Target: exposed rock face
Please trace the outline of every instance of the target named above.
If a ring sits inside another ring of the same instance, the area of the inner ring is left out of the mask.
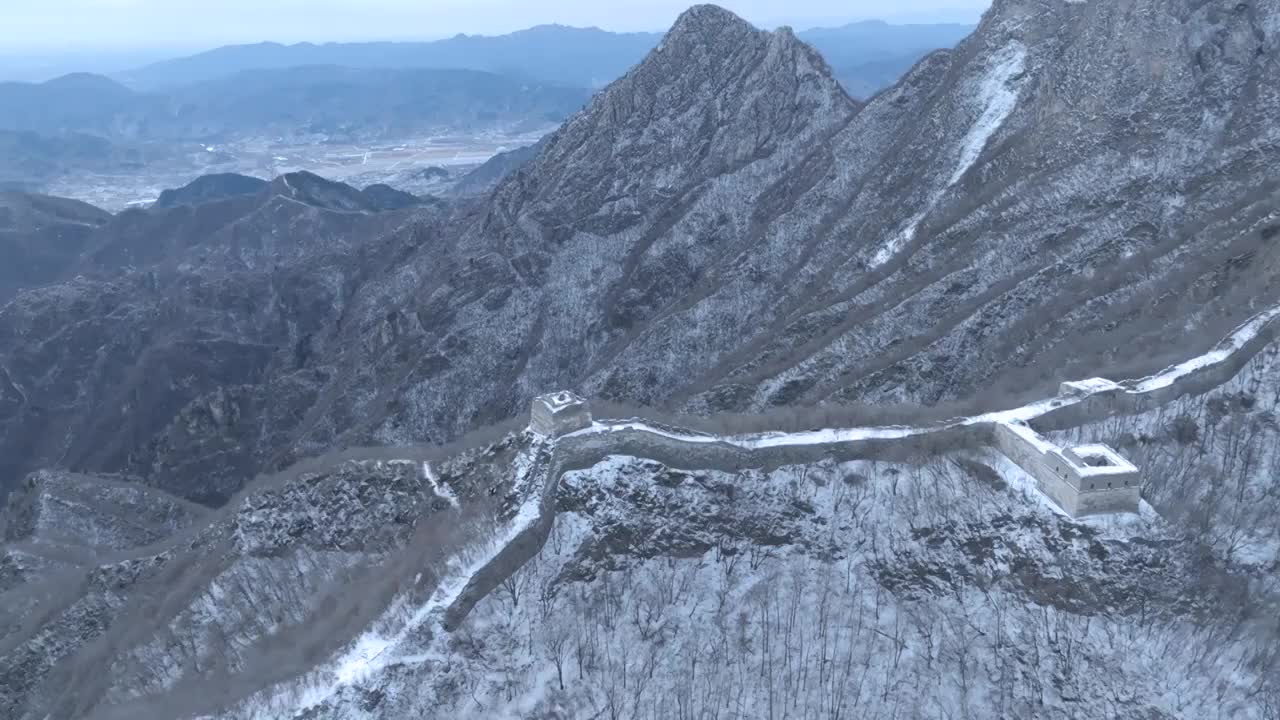
[[[0,521],[0,536],[7,543],[32,543],[44,546],[70,546],[98,553],[138,548],[160,541],[193,524],[207,513],[207,509],[151,489],[139,483],[100,477],[90,477],[55,471],[41,471],[28,476],[19,492],[10,497]]]
[[[436,441],[525,410],[527,399],[552,387],[711,412],[851,400],[930,402],[1054,386],[1067,376],[1135,374],[1195,352],[1225,324],[1280,296],[1274,181],[1280,97],[1267,80],[1276,75],[1278,5],[1139,1],[1130,5],[1002,0],[958,49],[929,55],[898,84],[863,106],[849,100],[821,58],[787,31],[760,32],[718,7],[693,7],[643,63],[597,96],[487,198],[461,205],[453,217],[417,210],[412,217],[373,213],[367,197],[299,175],[277,180],[266,203],[188,248],[188,230],[151,243],[149,230],[105,246],[114,266],[142,266],[147,248],[167,247],[155,271],[28,294],[0,313],[1,457],[20,473],[47,464],[137,474],[187,495],[216,502],[258,470],[344,443]],[[193,228],[216,203],[184,210]]]
[[[515,172],[538,156],[546,143],[546,137],[535,144],[509,151],[499,153],[461,178],[449,188],[450,195],[467,196],[481,195],[492,191],[504,179]]]

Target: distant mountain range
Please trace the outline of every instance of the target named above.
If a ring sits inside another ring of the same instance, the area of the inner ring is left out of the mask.
[[[658,33],[612,33],[601,30],[548,25],[496,37],[463,36],[432,42],[279,45],[272,43],[223,47],[200,54],[156,63],[113,77],[78,72],[41,83],[0,82],[0,130],[54,134],[85,133],[116,140],[216,138],[234,134],[315,132],[386,136],[442,128],[468,130],[496,125],[557,123],[581,106],[592,90],[622,76],[658,44]],[[925,53],[952,46],[973,31],[967,24],[899,25],[870,21],[801,32],[798,37],[818,49],[851,96],[865,97],[889,85]]]
[[[532,78],[537,81],[597,89],[625,73],[660,42],[661,33],[613,33],[598,29],[545,25],[502,36],[460,36],[432,42],[302,43],[288,46],[275,43],[227,46],[196,55],[155,63],[115,76],[123,83],[142,90],[165,89],[218,79],[244,70],[279,69],[308,65],[334,65],[355,68],[432,68],[467,69]],[[973,31],[973,25],[955,24],[892,25],[881,21],[865,21],[834,28],[809,29],[798,36],[815,47],[825,56],[851,95],[864,96],[890,84],[926,52],[954,45]]]
[[[138,175],[160,159],[182,158],[191,150],[174,145],[176,141],[215,143],[244,138],[284,138],[290,141],[373,142],[439,133],[530,132],[555,125],[583,106],[595,89],[625,74],[659,44],[658,33],[623,33],[549,25],[497,37],[461,36],[435,42],[232,45],[200,54],[156,63],[112,77],[79,72],[42,83],[0,82],[0,188],[40,191],[55,179],[77,173]],[[807,30],[799,35],[820,51],[849,95],[867,97],[890,85],[926,53],[954,45],[973,30],[968,24],[892,25],[881,22],[860,22],[841,27]]]
[[[357,139],[407,136],[430,131],[480,131],[498,128],[537,128],[557,123],[579,108],[591,94],[587,89],[540,84],[502,75],[466,69],[365,69],[329,66],[306,66],[281,69],[242,70],[220,78],[158,92],[137,92],[103,76],[76,74],[40,84],[0,83],[0,130],[53,134],[84,133],[119,141],[221,139],[238,136],[319,134]]]

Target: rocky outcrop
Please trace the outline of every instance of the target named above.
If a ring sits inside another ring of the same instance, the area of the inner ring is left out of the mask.
[[[33,543],[49,546],[66,545],[101,553],[139,548],[165,539],[194,524],[207,513],[207,509],[125,479],[81,476],[65,472],[41,471],[28,476],[19,492],[10,498],[0,518],[0,536],[6,543]]]

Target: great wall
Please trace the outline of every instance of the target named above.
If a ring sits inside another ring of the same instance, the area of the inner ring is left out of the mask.
[[[454,576],[445,579],[401,634],[391,638],[361,638],[335,663],[336,686],[302,704],[301,712],[323,701],[337,689],[392,663],[398,638],[424,623],[436,623],[448,633],[460,627],[475,606],[540,552],[555,524],[557,491],[561,477],[571,471],[587,469],[614,455],[642,457],[685,470],[771,469],[829,459],[909,462],[961,447],[997,448],[1039,481],[1050,471],[1037,466],[1050,457],[1078,464],[1077,477],[1089,467],[1112,467],[1101,473],[1133,483],[1120,488],[1102,488],[1088,504],[1084,494],[1064,498],[1059,487],[1039,486],[1066,514],[1126,511],[1139,500],[1135,468],[1105,445],[1058,449],[1041,434],[1083,426],[1110,417],[1142,414],[1187,396],[1206,393],[1232,380],[1256,354],[1280,336],[1279,305],[1253,316],[1206,353],[1147,378],[1117,382],[1099,378],[1062,384],[1057,396],[1012,409],[916,426],[889,426],[720,436],[679,429],[640,419],[592,420],[588,402],[564,390],[533,400],[529,433],[534,437],[515,484],[526,489],[521,504],[488,545],[489,550]],[[1115,456],[1100,465],[1090,460],[1100,455]]]
[[[476,572],[443,612],[443,626],[450,630],[458,627],[478,602],[539,551],[550,534],[555,518],[555,499],[560,477],[567,472],[589,468],[613,454],[643,457],[682,469],[731,471],[747,467],[769,469],[830,458],[841,461],[865,459],[907,461],[959,446],[999,448],[1009,453],[1008,429],[1044,440],[1040,434],[1086,425],[1112,416],[1141,414],[1187,395],[1203,394],[1231,380],[1256,353],[1280,336],[1280,305],[1250,318],[1206,353],[1147,378],[1117,382],[1101,379],[1063,383],[1057,396],[1013,409],[925,425],[838,429],[793,433],[765,433],[723,437],[669,428],[639,419],[596,421],[562,435],[554,431],[545,437],[540,454],[549,465],[535,511],[519,513],[533,520],[510,533],[511,541]],[[1103,513],[1137,504],[1137,484],[1104,495],[1092,510]],[[559,429],[581,423],[564,410],[581,399],[558,392]],[[1023,457],[1010,457],[1026,469],[1033,465]],[[1070,515],[1078,508],[1064,507]]]

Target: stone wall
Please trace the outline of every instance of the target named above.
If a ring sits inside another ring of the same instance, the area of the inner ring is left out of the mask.
[[[837,442],[813,445],[748,448],[717,440],[690,441],[638,427],[560,439],[554,447],[554,457],[540,457],[544,474],[538,519],[476,574],[446,613],[444,624],[449,631],[458,627],[478,602],[542,550],[553,526],[560,477],[567,472],[589,468],[610,455],[627,455],[647,458],[676,468],[733,471],[744,468],[774,469],[785,465],[807,463],[829,458],[844,461],[869,459],[901,462],[944,453],[959,447],[994,446],[1037,480],[1038,489],[1073,516],[1132,511],[1140,500],[1138,486],[1081,493],[1067,481],[1067,468],[1053,466],[1053,460],[1005,425],[991,421],[957,426],[940,425],[927,432],[902,438]],[[1145,393],[1134,392],[1137,382],[1126,383],[1122,389],[1102,391],[1046,412],[1028,423],[1037,432],[1051,432],[1093,423],[1112,415],[1137,415],[1189,395],[1207,393],[1231,380],[1260,351],[1276,339],[1280,325],[1279,317],[1221,362],[1193,370],[1168,386]]]
[[[453,603],[445,609],[442,625],[449,632],[455,631],[478,602],[495,590],[508,578],[536,556],[542,549],[551,533],[555,517],[555,498],[559,477],[563,471],[558,468],[549,447],[544,446],[539,449],[529,478],[536,487],[540,483],[541,490],[538,500],[538,515],[535,521],[521,531],[491,559],[473,575]]]
[[[1140,492],[1137,485],[1106,490],[1102,490],[1080,493],[1077,500],[1077,506],[1073,515],[1078,517],[1099,514],[1127,512],[1133,512],[1140,501]]]
[[[1055,458],[1046,455],[1006,425],[998,424],[994,428],[994,439],[997,449],[1036,480],[1038,489],[1044,494],[1049,497],[1065,511],[1074,516],[1077,510],[1077,490],[1067,482],[1065,469],[1054,465]],[[1065,462],[1060,458],[1056,458],[1058,463]]]
[[[1142,414],[1174,402],[1183,397],[1205,394],[1229,382],[1260,352],[1280,336],[1280,316],[1263,326],[1255,336],[1249,339],[1222,361],[1194,369],[1165,387],[1139,393],[1134,390],[1141,381],[1129,381],[1122,383],[1123,389],[1097,393],[1079,402],[1050,410],[1030,421],[1030,426],[1043,433],[1059,431],[1094,423],[1110,416],[1120,415],[1129,416]]]
[[[685,470],[716,470],[732,472],[745,468],[775,469],[787,465],[815,462],[827,458],[845,461],[869,459],[902,462],[940,453],[961,446],[984,443],[987,427],[973,426],[900,439],[881,439],[787,447],[745,448],[721,441],[689,441],[639,427],[563,438],[543,449],[537,456],[534,481],[542,483],[537,519],[475,573],[456,599],[445,611],[442,626],[451,632],[460,626],[476,604],[539,553],[549,537],[554,524],[560,478],[567,472],[588,469],[611,455],[623,455],[641,457]]]

